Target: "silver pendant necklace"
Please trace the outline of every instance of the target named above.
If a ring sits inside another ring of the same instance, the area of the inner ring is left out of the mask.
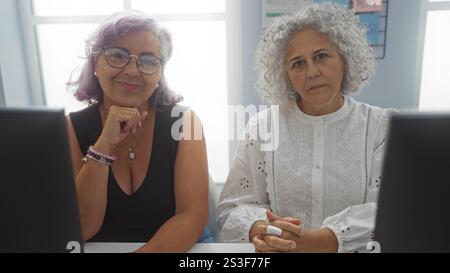
[[[131,148],[133,147],[130,147],[128,148],[129,152],[129,159],[134,160],[136,156],[133,149]]]
[[[148,116],[140,131],[138,135],[132,145],[128,147],[128,151],[129,159],[131,160],[135,160],[136,158],[136,154],[134,150],[134,149],[140,138],[145,130],[147,123],[148,125],[148,120],[151,118],[149,117]]]

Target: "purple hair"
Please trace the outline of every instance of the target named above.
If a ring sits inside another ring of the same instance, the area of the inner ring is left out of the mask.
[[[155,107],[173,105],[183,100],[181,96],[177,95],[169,89],[164,76],[164,68],[172,53],[172,41],[169,33],[146,14],[135,10],[126,10],[115,14],[106,19],[88,39],[86,42],[86,61],[82,69],[79,77],[75,80],[70,79],[66,84],[68,90],[73,92],[77,100],[91,104],[102,102],[103,98],[103,92],[97,78],[94,74],[95,70],[95,65],[98,60],[100,50],[106,46],[112,46],[118,39],[131,31],[140,30],[147,30],[153,33],[160,43],[162,64],[162,75],[158,87],[149,99],[150,106]]]

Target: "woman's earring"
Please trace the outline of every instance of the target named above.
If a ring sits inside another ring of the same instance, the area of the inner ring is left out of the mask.
[[[159,86],[159,83],[157,83],[155,87],[156,90]]]
[[[94,75],[96,77],[98,77],[97,72],[95,70]]]

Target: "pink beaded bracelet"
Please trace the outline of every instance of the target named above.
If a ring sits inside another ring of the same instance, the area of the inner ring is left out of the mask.
[[[113,164],[113,163],[116,159],[116,157],[114,156],[107,155],[97,151],[92,147],[94,146],[90,146],[85,157],[83,158],[83,162],[87,162],[87,159],[90,158],[96,161],[100,164],[109,166]]]
[[[112,155],[107,155],[97,151],[92,147],[94,146],[90,146],[88,150],[88,154],[89,152],[101,157],[104,157],[105,158],[113,161],[116,160],[116,157]]]

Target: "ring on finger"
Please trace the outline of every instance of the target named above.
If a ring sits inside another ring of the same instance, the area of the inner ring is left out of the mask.
[[[266,227],[266,231],[265,233],[269,235],[281,236],[282,232],[283,231],[279,228],[272,225],[267,225]]]

